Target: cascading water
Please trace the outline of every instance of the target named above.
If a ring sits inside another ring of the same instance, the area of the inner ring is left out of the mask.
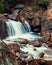
[[[8,22],[6,22],[8,34],[10,36],[14,36],[24,34],[26,33],[26,31],[22,24],[19,22],[14,21],[12,20],[8,20]]]
[[[22,24],[22,23],[18,21],[18,22],[12,20],[8,20],[8,22],[6,22],[7,28],[7,29],[9,36],[7,39],[10,40],[8,39],[12,40],[16,38],[23,38],[28,40],[29,41],[33,41],[38,40],[43,38],[39,35],[38,35],[33,32],[27,32],[27,31]],[[29,25],[28,23],[27,25]]]
[[[32,32],[31,28],[28,22],[29,21],[24,20],[26,21],[24,21],[27,26],[27,30],[28,32]]]
[[[12,25],[11,26],[10,22],[6,22],[7,29],[8,33],[9,36],[13,36],[15,33],[15,32]]]

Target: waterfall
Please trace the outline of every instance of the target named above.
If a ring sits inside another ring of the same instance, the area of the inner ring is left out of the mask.
[[[29,41],[35,41],[43,38],[39,35],[37,34],[36,34],[33,32],[27,32],[27,31],[19,20],[18,22],[12,20],[8,20],[8,22],[6,22],[8,34],[9,36],[7,39],[9,40],[10,38],[10,40],[18,38],[23,38],[28,40]]]
[[[15,32],[12,25],[11,26],[10,22],[7,21],[6,23],[8,35],[11,36],[12,36],[16,33]]]
[[[24,27],[21,23],[22,22],[17,22],[12,20],[8,20],[8,22],[6,22],[8,34],[10,36],[14,36],[24,34],[27,32]]]
[[[28,22],[29,21],[24,20],[26,21],[24,21],[27,26],[27,29],[25,29],[29,32],[32,32],[31,28]]]

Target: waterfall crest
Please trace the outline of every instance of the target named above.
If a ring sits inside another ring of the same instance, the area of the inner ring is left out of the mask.
[[[8,34],[10,36],[6,39],[11,40],[18,38],[23,38],[28,40],[29,41],[34,41],[42,39],[42,37],[40,35],[36,34],[33,32],[27,32],[27,31],[19,20],[18,22],[12,20],[8,20],[8,22],[6,22]],[[28,24],[27,23],[27,25],[28,25]]]
[[[21,23],[21,22],[18,21],[18,22],[12,20],[8,20],[8,22],[6,22],[8,34],[10,36],[14,36],[24,34],[27,32],[24,27]]]

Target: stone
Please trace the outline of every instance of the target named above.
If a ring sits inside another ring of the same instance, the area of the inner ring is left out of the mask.
[[[49,42],[48,47],[51,47],[52,49],[52,43]]]
[[[50,9],[48,9],[46,13],[46,17],[49,19],[52,19],[52,8]]]
[[[18,14],[20,11],[20,9],[14,9],[13,14]]]
[[[44,57],[44,53],[42,52],[39,54],[40,58],[43,58]]]
[[[28,44],[28,40],[22,38],[18,38],[20,41],[21,39],[21,44]]]
[[[13,43],[8,44],[6,45],[10,48],[8,49],[12,49],[10,50],[14,52],[14,53],[18,52],[20,47],[18,46],[20,45]]]
[[[8,16],[9,18],[9,19],[13,20],[17,20],[16,19],[18,15],[19,14],[12,14]]]
[[[52,54],[52,49],[49,49],[45,50],[45,53],[51,56]]]
[[[48,31],[44,33],[43,36],[43,40],[44,42],[48,42],[50,37],[50,33]]]
[[[40,47],[41,45],[42,44],[38,41],[34,41],[36,42],[29,43],[36,47]]]
[[[15,9],[20,9],[24,8],[24,5],[22,4],[17,4],[15,7]]]
[[[50,43],[52,43],[52,33],[50,33]]]
[[[33,61],[28,62],[28,65],[39,65],[39,63],[35,60],[31,60]]]
[[[3,15],[5,14],[0,14],[0,38],[4,38],[8,36],[7,32],[6,27],[5,21],[7,20],[5,16]]]
[[[27,64],[26,61],[21,61],[19,65],[26,65]]]

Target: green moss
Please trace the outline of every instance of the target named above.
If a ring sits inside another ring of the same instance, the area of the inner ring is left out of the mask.
[[[2,13],[4,9],[3,2],[5,0],[0,0],[0,13]]]

